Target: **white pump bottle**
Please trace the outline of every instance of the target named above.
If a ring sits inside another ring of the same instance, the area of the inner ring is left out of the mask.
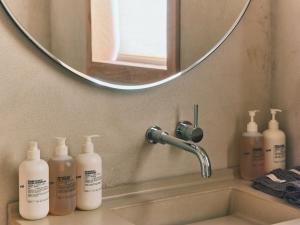
[[[22,217],[26,219],[33,220],[42,219],[40,218],[46,217],[49,211],[49,170],[47,162],[41,159],[40,158],[40,151],[37,142],[30,142],[30,147],[27,153],[27,159],[20,164],[19,169],[19,211]]]
[[[253,110],[248,112],[251,119],[247,126],[247,132],[243,133],[241,142],[240,159],[240,173],[242,178],[245,179],[250,180],[262,175],[265,173],[264,164],[263,140],[262,134],[258,132],[258,127],[254,119],[255,115],[258,110]]]
[[[85,137],[85,142],[82,148],[82,152],[78,155],[76,159],[77,167],[77,208],[83,210],[92,210],[97,208],[101,205],[102,201],[102,161],[100,156],[96,153],[94,153],[94,145],[92,142],[92,137],[100,137],[97,135],[91,135]]]
[[[275,117],[277,112],[282,112],[282,110],[278,109],[271,109],[270,111],[272,115],[272,119],[269,122],[269,128],[263,132],[264,140],[264,147],[265,157],[266,171],[269,172],[275,169],[280,168],[285,169],[286,165],[286,138],[284,132],[279,129],[279,124]]]

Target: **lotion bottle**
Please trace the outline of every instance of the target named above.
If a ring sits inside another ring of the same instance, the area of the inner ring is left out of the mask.
[[[240,159],[240,173],[242,178],[247,180],[251,180],[259,176],[264,175],[265,171],[264,161],[263,142],[263,138],[262,134],[258,132],[258,127],[254,120],[255,115],[258,110],[253,110],[248,112],[251,119],[247,126],[247,131],[243,133],[241,142]]]
[[[40,158],[40,151],[37,142],[30,142],[30,147],[27,152],[27,156],[26,160],[21,163],[19,167],[19,211],[21,216],[26,219],[31,220],[35,220],[40,219],[46,217],[49,211],[49,170],[47,162],[41,159]]]
[[[268,129],[263,132],[264,140],[264,141],[265,163],[267,172],[269,172],[273,170],[278,168],[285,169],[286,165],[286,138],[284,132],[279,129],[279,124],[275,117],[277,112],[281,112],[281,110],[279,109],[272,109],[270,110],[272,117],[273,118],[269,121],[269,125]]]
[[[64,215],[72,213],[76,207],[76,171],[75,162],[72,157],[68,155],[68,148],[65,143],[66,138],[57,137],[57,146],[54,153],[53,157],[49,160],[50,180],[50,213],[53,215]]]
[[[98,154],[94,152],[94,145],[92,142],[92,137],[98,137],[98,135],[91,135],[85,137],[85,142],[82,148],[82,152],[78,155],[76,159],[77,169],[77,208],[81,210],[92,210],[97,208],[101,205],[102,201],[102,162],[101,158]]]

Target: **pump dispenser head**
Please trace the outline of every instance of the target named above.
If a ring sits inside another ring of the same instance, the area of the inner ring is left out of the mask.
[[[40,159],[40,150],[38,148],[38,143],[35,141],[31,141],[29,145],[29,150],[27,152],[27,159],[29,160],[33,160]]]
[[[249,110],[250,121],[247,125],[247,132],[258,132],[258,127],[255,121],[254,120],[255,115],[258,111],[259,113],[259,110],[251,110],[250,112]]]
[[[279,124],[277,120],[276,119],[276,113],[278,112],[282,112],[282,110],[278,109],[270,109],[271,115],[272,113],[272,118],[269,122],[269,129],[279,129]]]
[[[85,136],[85,142],[82,148],[82,153],[90,153],[94,152],[94,144],[92,142],[92,138],[97,137],[101,137],[98,135],[87,135],[89,136]]]
[[[57,145],[55,149],[55,156],[67,156],[68,154],[68,148],[66,144],[66,138],[64,137],[56,137],[57,143]]]

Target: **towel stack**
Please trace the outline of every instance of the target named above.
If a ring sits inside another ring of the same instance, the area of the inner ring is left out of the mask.
[[[300,208],[300,167],[296,167],[296,168],[289,170],[277,169],[264,176],[254,179],[252,186],[256,189],[266,193],[277,197],[286,199],[290,203],[296,205]]]

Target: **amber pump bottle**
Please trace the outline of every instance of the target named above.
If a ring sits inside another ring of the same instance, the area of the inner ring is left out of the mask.
[[[255,115],[258,110],[252,110],[254,111],[249,111],[249,115],[251,119],[247,126],[247,132],[244,132],[242,136],[240,154],[240,173],[242,178],[247,180],[251,180],[257,177],[261,176],[265,174],[265,164],[263,148],[263,135],[258,132],[258,127],[254,120]]]
[[[71,213],[75,210],[76,206],[76,171],[75,162],[72,157],[68,155],[68,148],[65,143],[66,138],[57,138],[57,146],[55,152],[53,156],[49,162],[49,166],[50,196],[50,208],[49,210],[52,215],[65,215]]]

